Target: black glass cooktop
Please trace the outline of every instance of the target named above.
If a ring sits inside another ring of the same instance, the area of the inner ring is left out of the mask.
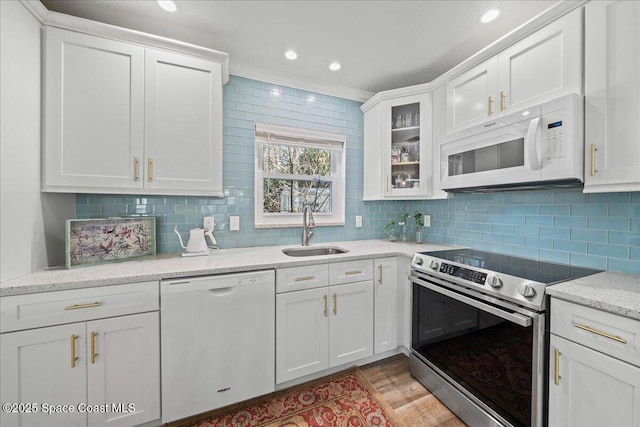
[[[450,250],[421,252],[421,254],[480,268],[498,273],[502,273],[528,280],[549,284],[557,283],[587,276],[601,272],[601,270],[542,261],[470,249]]]

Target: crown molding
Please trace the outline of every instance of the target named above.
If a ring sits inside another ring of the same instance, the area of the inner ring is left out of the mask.
[[[179,41],[138,31],[90,20],[56,12],[48,11],[45,19],[44,24],[49,26],[56,27],[120,41],[134,43],[149,47],[162,49],[179,53],[187,54],[222,64],[223,84],[227,82],[229,77],[229,56],[227,53]]]
[[[375,95],[361,106],[361,110],[365,112],[384,100],[420,93],[433,91],[451,79],[480,64],[552,22],[585,4],[591,0],[564,0],[549,8],[491,44],[431,81],[427,83],[380,92]]]
[[[291,74],[279,73],[277,75],[266,72],[256,71],[255,67],[248,66],[231,60],[230,67],[230,74],[241,77],[298,89],[337,97],[362,102],[369,100],[374,94],[374,93],[350,87],[332,84],[316,80],[304,78]]]
[[[20,0],[20,2],[25,8],[41,25],[45,22],[48,12],[45,6],[38,0]]]

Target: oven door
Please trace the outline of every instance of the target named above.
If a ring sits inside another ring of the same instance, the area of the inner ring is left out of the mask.
[[[471,291],[465,290],[468,294],[462,293],[448,287],[448,283],[440,279],[411,276],[413,294],[412,325],[412,356],[421,362],[421,373],[414,376],[456,413],[464,421],[473,425],[543,426],[544,403],[543,398],[545,376],[544,337],[544,315],[519,307],[507,308],[510,304],[485,295],[474,298]],[[471,411],[466,407],[478,408],[487,419],[481,422],[479,413]]]

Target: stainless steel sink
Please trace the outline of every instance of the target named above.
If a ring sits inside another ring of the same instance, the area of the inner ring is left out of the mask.
[[[350,251],[337,247],[296,247],[292,248],[283,249],[282,252],[286,255],[294,257],[320,256],[327,255],[342,254]]]

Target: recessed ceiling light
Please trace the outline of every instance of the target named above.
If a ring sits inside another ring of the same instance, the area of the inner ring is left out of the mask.
[[[175,12],[177,9],[176,3],[174,1],[170,0],[158,0],[157,2],[160,7],[164,10],[170,12]]]
[[[491,9],[481,16],[480,21],[483,23],[488,23],[496,19],[500,14],[500,10],[498,9]]]
[[[336,62],[332,62],[329,66],[329,69],[333,71],[337,71],[341,69],[341,67],[340,63]]]
[[[298,56],[296,52],[292,50],[287,50],[285,53],[285,57],[290,60],[294,60],[297,59]]]

